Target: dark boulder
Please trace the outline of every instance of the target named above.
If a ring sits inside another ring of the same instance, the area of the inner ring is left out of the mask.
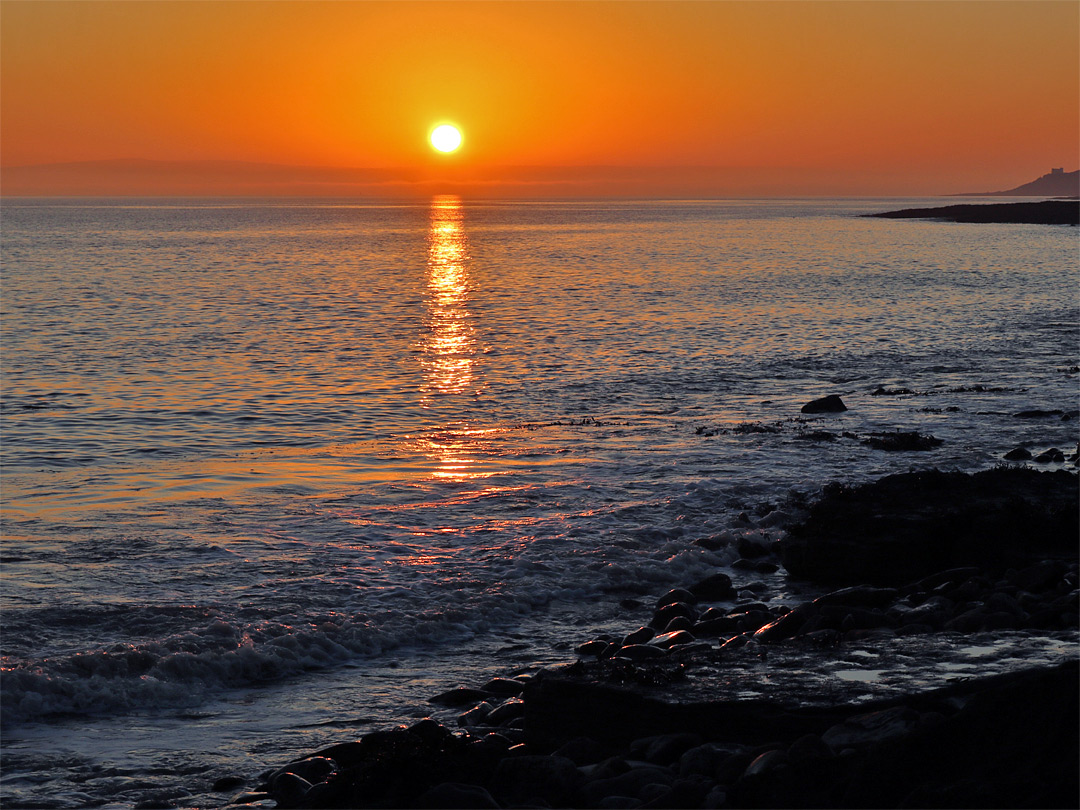
[[[691,585],[688,590],[700,600],[705,601],[717,601],[734,599],[737,594],[728,575],[721,573],[715,573]]]
[[[848,410],[846,406],[838,395],[828,395],[828,396],[813,400],[807,403],[801,408],[801,412],[806,414],[833,413],[842,412]]]
[[[915,432],[891,431],[892,432],[871,433],[862,443],[876,449],[893,452],[928,451],[942,444],[942,440],[930,435],[925,435]]]
[[[574,762],[568,758],[557,756],[528,755],[503,759],[499,764],[492,779],[492,789],[495,795],[505,803],[514,805],[531,804],[539,800],[551,806],[569,806],[575,791],[584,779]]]
[[[446,808],[450,810],[476,808],[499,808],[500,806],[486,789],[478,785],[444,782],[428,790],[418,798],[415,806],[419,808]]]
[[[791,576],[831,584],[866,584],[898,586],[946,569],[969,565],[995,571],[1025,567],[1042,558],[1075,558],[1080,508],[1076,476],[1065,471],[1045,472],[1013,467],[992,469],[971,475],[931,471],[896,474],[862,486],[828,485],[804,522],[792,527],[779,546],[784,565]]]

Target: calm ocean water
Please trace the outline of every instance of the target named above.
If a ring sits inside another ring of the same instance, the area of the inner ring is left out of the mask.
[[[692,542],[707,536],[782,537],[784,519],[828,480],[860,481],[914,468],[982,469],[1016,446],[1074,448],[1077,420],[1015,418],[1020,410],[1077,408],[1080,266],[1075,228],[860,219],[855,215],[944,200],[476,203],[445,197],[418,206],[291,201],[11,200],[3,204],[3,791],[5,806],[70,807],[164,801],[207,807],[229,798],[206,793],[217,776],[252,773],[299,753],[431,710],[426,697],[453,686],[570,657],[572,647],[598,631],[633,629],[644,618],[619,606],[627,598],[647,599],[732,563],[733,550],[710,551]],[[886,453],[856,437],[896,428],[932,434],[944,443],[929,453]],[[801,417],[802,403],[835,392],[851,410],[837,416]],[[765,598],[789,599],[793,587],[776,575]],[[830,442],[805,440],[814,429],[852,434]],[[873,396],[878,386],[914,394]]]

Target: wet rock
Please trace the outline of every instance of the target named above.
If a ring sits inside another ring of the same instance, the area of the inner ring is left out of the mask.
[[[801,412],[806,414],[833,413],[842,412],[848,410],[846,406],[838,395],[830,395],[810,401],[801,407]]]
[[[644,757],[646,761],[662,766],[667,766],[675,762],[688,750],[700,745],[703,741],[700,735],[691,733],[675,733],[656,736],[650,741],[645,750]]]
[[[322,782],[337,770],[337,764],[329,758],[317,755],[293,762],[271,773],[262,787],[269,789],[279,803],[288,802],[288,806],[295,806],[310,790],[312,786]],[[301,782],[297,782],[290,777],[297,777]]]
[[[670,604],[665,606],[656,611],[650,623],[651,627],[658,630],[665,628],[670,621],[678,616],[682,616],[692,620],[697,619],[698,611],[688,604],[683,602]]]
[[[433,809],[444,808],[448,810],[475,808],[499,808],[500,806],[486,789],[478,785],[444,782],[428,790],[417,799],[416,807]]]
[[[562,745],[555,751],[554,755],[567,758],[579,766],[598,763],[611,755],[611,748],[590,737],[577,737]]]
[[[664,634],[669,634],[679,630],[688,631],[696,624],[691,620],[684,616],[678,616],[671,620],[663,630]]]
[[[1030,807],[1076,807],[1080,745],[1077,664],[1073,661],[1057,667],[1017,673],[1009,677],[988,680],[955,715],[871,747],[849,780],[843,796],[843,806]]]
[[[827,747],[834,752],[847,748],[866,746],[905,735],[914,729],[918,723],[919,717],[916,712],[906,707],[897,707],[856,716],[828,729],[821,738]]]
[[[748,611],[738,614],[733,614],[727,618],[731,620],[735,620],[737,631],[741,632],[745,631],[754,632],[763,626],[772,622],[773,618],[772,614],[766,611]]]
[[[660,800],[654,800],[646,805],[646,807],[666,808],[693,808],[700,807],[708,794],[715,785],[714,781],[701,775],[690,775],[692,776],[677,779],[673,782],[669,793]]]
[[[768,592],[770,589],[767,583],[758,580],[742,585],[740,588],[740,594],[752,597],[758,594]]]
[[[427,701],[435,704],[453,707],[469,704],[474,704],[478,701],[486,698],[490,695],[485,691],[477,689],[462,687],[458,687],[430,698]]]
[[[930,435],[925,435],[914,432],[893,431],[895,432],[873,433],[863,440],[862,443],[876,449],[892,452],[927,451],[941,445],[942,440]]]
[[[514,698],[507,701],[494,709],[484,718],[484,722],[488,725],[497,726],[503,725],[524,716],[525,710],[524,701]]]
[[[948,631],[967,633],[971,633],[983,629],[987,614],[984,608],[981,606],[964,612],[945,622],[944,629]]]
[[[700,600],[707,601],[720,601],[736,598],[736,593],[729,576],[722,573],[715,573],[691,585],[688,590]]]
[[[241,793],[233,797],[228,804],[233,805],[241,805],[252,804],[258,802],[271,800],[275,798],[268,792],[256,792],[247,792]]]
[[[1066,413],[1062,410],[1049,410],[1031,409],[1015,413],[1014,418],[1033,419],[1055,417],[1061,417]]]
[[[299,807],[312,787],[311,783],[296,774],[285,772],[279,774],[272,780],[270,792],[280,808],[294,808]]]
[[[658,599],[654,608],[657,610],[669,605],[681,602],[688,603],[692,603],[697,601],[697,597],[692,591],[681,588],[675,588],[670,590]]]
[[[747,767],[743,775],[745,779],[764,775],[777,768],[787,765],[789,761],[787,753],[783,750],[775,749],[758,755]]]
[[[499,764],[492,779],[492,791],[501,801],[519,805],[540,800],[551,806],[570,806],[574,794],[584,778],[571,760],[564,757],[531,755],[503,759]]]
[[[490,694],[506,696],[517,696],[522,692],[524,685],[521,681],[505,678],[495,678],[485,683],[482,689]]]
[[[651,646],[647,644],[636,644],[622,647],[615,655],[616,658],[626,659],[632,661],[641,661],[665,657],[665,651],[657,646]]]
[[[738,570],[743,570],[766,574],[775,573],[780,567],[775,563],[764,560],[752,560],[744,558],[740,558],[733,562],[731,567]]]
[[[1001,467],[971,475],[930,471],[892,475],[861,487],[828,486],[803,523],[793,526],[780,546],[783,564],[791,576],[827,583],[899,586],[937,572],[967,564],[995,570],[1022,566],[1043,557],[1076,553],[1076,538],[1080,532],[1080,503],[1075,475],[1064,471],[1042,472],[1016,467]]]
[[[641,807],[643,803],[638,799],[633,797],[632,796],[606,796],[598,801],[596,806],[602,810],[628,810]]]
[[[729,639],[721,644],[719,648],[721,651],[738,649],[739,648],[747,645],[751,640],[751,633],[742,633]]]
[[[438,746],[449,738],[453,737],[452,731],[436,721],[430,718],[424,718],[413,725],[409,727],[408,731],[419,739],[423,743],[432,747]]]
[[[226,792],[234,790],[246,784],[247,779],[237,776],[226,776],[218,779],[213,783],[211,790],[214,792]]]
[[[813,601],[819,607],[831,605],[839,605],[851,607],[860,607],[877,608],[884,607],[892,603],[898,595],[898,590],[894,588],[877,588],[869,586],[854,586],[833,591]]]
[[[796,740],[788,749],[788,759],[794,763],[813,763],[832,757],[832,752],[828,745],[817,734],[807,734]]]
[[[766,537],[758,534],[754,534],[746,536],[740,537],[737,542],[737,549],[740,555],[746,559],[755,559],[766,556],[772,553],[774,542]]]
[[[801,632],[811,616],[815,615],[817,611],[816,607],[811,603],[806,603],[795,608],[779,618],[762,626],[754,634],[755,641],[770,643],[789,638]]]
[[[663,633],[647,643],[652,646],[666,649],[679,644],[684,644],[692,642],[696,640],[694,636],[685,630],[676,630],[678,631]]]
[[[831,442],[835,441],[839,438],[837,434],[828,431],[818,430],[812,431],[804,431],[796,434],[795,438],[801,440],[823,442]]]
[[[1006,573],[1006,579],[1020,588],[1031,593],[1038,593],[1050,589],[1062,580],[1068,568],[1068,564],[1060,560],[1044,560],[1017,571],[1010,571]]]
[[[713,776],[720,763],[736,752],[729,746],[725,746],[715,743],[707,743],[689,748],[679,757],[678,772],[682,778],[694,774]]]
[[[714,536],[699,538],[692,540],[693,544],[712,551],[720,550],[726,548],[730,543],[730,538],[725,534],[714,535]]]
[[[580,793],[584,806],[597,806],[605,796],[629,796],[637,798],[648,785],[657,784],[669,787],[675,779],[668,770],[657,767],[637,767],[612,778],[595,780],[587,783],[582,787]]]
[[[1017,447],[1005,454],[1004,459],[1011,461],[1023,461],[1030,460],[1032,456],[1031,452],[1025,448],[1021,447]]]
[[[944,585],[949,586],[955,585],[981,573],[981,568],[967,566],[939,571],[901,589],[900,593],[905,594],[930,591]]]
[[[1065,457],[1063,452],[1057,448],[1050,448],[1034,457],[1034,462],[1039,463],[1060,463],[1065,461]]]
[[[366,748],[362,742],[349,742],[332,745],[316,752],[313,756],[325,757],[333,761],[338,765],[339,769],[350,768],[358,764],[364,757],[366,753]]]
[[[739,620],[733,616],[723,616],[698,622],[693,627],[691,632],[698,638],[717,638],[739,632]]]
[[[632,632],[627,634],[623,640],[622,646],[646,643],[656,635],[656,631],[652,627],[643,626]]]
[[[705,810],[717,810],[727,805],[727,785],[717,785],[708,792],[702,802],[701,807]]]
[[[468,711],[459,716],[457,721],[459,726],[473,726],[481,724],[494,709],[493,705],[485,701],[474,707]]]
[[[599,639],[594,639],[579,645],[575,649],[575,653],[582,656],[599,656],[605,651],[610,643]]]

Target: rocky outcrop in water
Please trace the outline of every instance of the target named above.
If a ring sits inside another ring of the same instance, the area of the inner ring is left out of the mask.
[[[794,527],[781,545],[781,558],[790,575],[826,584],[870,584],[898,586],[945,569],[974,565],[985,567],[996,573],[1052,557],[1075,556],[1080,525],[1076,476],[1065,471],[1039,472],[1017,468],[999,468],[970,475],[932,471],[893,475],[861,487],[829,485],[804,522]]]
[[[1080,205],[1077,201],[1049,200],[1040,202],[953,205],[931,208],[906,209],[862,215],[866,217],[938,219],[952,222],[979,223],[1080,225]]]
[[[258,791],[236,796],[234,803],[275,803],[277,807],[568,807],[581,808],[868,807],[1076,807],[1080,793],[1080,672],[1075,655],[1080,611],[1077,559],[1077,478],[1072,475],[1004,467],[972,476],[934,471],[893,476],[863,487],[832,486],[781,546],[785,565],[820,582],[854,582],[791,607],[752,601],[755,582],[736,587],[724,572],[659,596],[646,623],[622,636],[597,637],[580,645],[576,663],[444,692],[431,701],[458,711],[456,727],[430,718],[335,745],[265,774]],[[748,554],[740,571],[771,564],[772,546]]]

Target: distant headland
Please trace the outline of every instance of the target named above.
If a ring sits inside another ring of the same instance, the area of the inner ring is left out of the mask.
[[[1052,168],[1050,172],[1032,181],[1009,190],[988,192],[971,192],[956,194],[949,196],[1028,196],[1051,197],[1075,197],[1080,195],[1080,170],[1067,172],[1062,168]]]
[[[1038,202],[975,204],[963,204],[929,208],[907,209],[861,215],[867,217],[936,219],[954,222],[971,223],[998,223],[1080,225],[1080,202],[1073,200],[1050,200]]]

